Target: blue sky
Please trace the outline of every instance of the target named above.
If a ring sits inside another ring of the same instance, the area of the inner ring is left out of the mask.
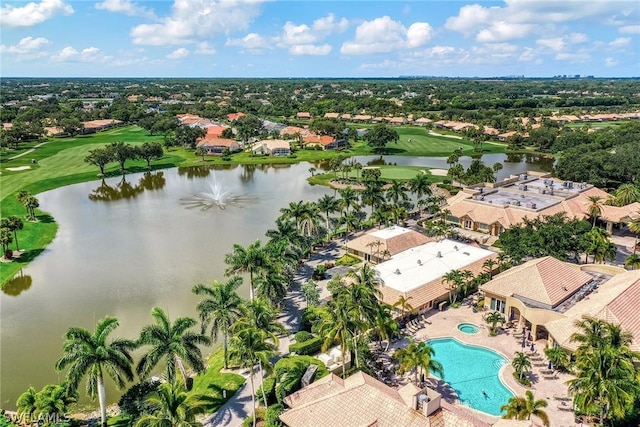
[[[20,1],[2,0],[0,8],[0,76],[67,77],[390,77],[408,75],[480,77],[518,75],[533,77],[576,74],[603,77],[640,76],[640,2],[636,0],[590,0],[422,1],[363,1],[168,0],[164,1],[103,0],[96,1],[48,0]]]

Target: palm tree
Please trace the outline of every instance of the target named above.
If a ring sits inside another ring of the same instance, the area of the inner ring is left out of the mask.
[[[638,246],[638,237],[640,234],[640,212],[638,212],[638,215],[634,218],[632,218],[628,225],[630,231],[634,233],[636,235],[634,243],[634,247],[633,251],[635,254]]]
[[[593,195],[588,197],[590,204],[588,207],[588,212],[589,216],[593,219],[593,226],[595,227],[597,217],[601,215],[602,211],[602,202],[603,198],[597,195]]]
[[[635,202],[640,200],[640,188],[632,183],[621,184],[615,191],[614,194],[613,201],[616,206],[624,206]]]
[[[307,303],[307,307],[314,307],[319,305],[320,297],[320,290],[317,284],[314,280],[310,279],[301,285],[301,290]]]
[[[512,361],[512,365],[516,373],[521,380],[523,379],[524,375],[531,367],[531,362],[528,356],[523,352],[517,352],[514,358]]]
[[[35,213],[35,209],[39,207],[39,203],[38,199],[34,196],[28,196],[25,201],[24,205],[28,211],[28,214],[27,219],[31,221],[35,221],[36,219]]]
[[[154,408],[153,413],[144,415],[136,422],[135,427],[200,427],[202,424],[196,421],[196,415],[204,413],[205,409],[201,396],[188,393],[181,383],[167,382],[162,384],[153,392],[147,397],[146,402],[150,407]]]
[[[490,279],[491,281],[493,272],[498,264],[499,263],[495,260],[491,258],[489,258],[483,263],[483,267],[487,272],[489,275],[489,281]]]
[[[318,205],[319,210],[325,214],[326,225],[326,229],[330,230],[329,224],[330,216],[331,214],[340,211],[340,204],[339,200],[334,197],[330,195],[326,194],[320,198],[317,202],[317,207]]]
[[[136,371],[141,378],[146,378],[163,357],[166,361],[166,372],[168,381],[173,382],[176,378],[176,367],[180,370],[187,389],[191,386],[184,364],[188,364],[196,373],[204,372],[205,367],[201,350],[198,345],[209,345],[211,341],[207,336],[188,330],[196,325],[196,321],[188,317],[180,317],[172,324],[167,314],[160,307],[153,307],[151,314],[155,320],[155,324],[145,326],[141,331],[138,341],[138,346],[150,346],[151,348],[139,361]]]
[[[394,353],[394,357],[399,361],[399,368],[398,372],[402,375],[406,372],[413,370],[415,377],[415,383],[418,384],[418,371],[427,372],[432,372],[436,374],[442,379],[444,379],[444,371],[442,365],[437,361],[433,359],[435,352],[433,348],[425,343],[419,342],[409,338],[409,344],[405,347],[398,350]]]
[[[529,420],[532,415],[535,416],[541,420],[544,426],[548,427],[550,423],[547,413],[542,409],[548,406],[547,400],[543,399],[535,400],[535,398],[532,391],[528,390],[525,392],[526,397],[519,397],[515,396],[510,398],[507,404],[500,407],[501,411],[506,411],[506,414],[501,417],[506,419]]]
[[[392,338],[398,333],[399,329],[398,324],[393,317],[389,306],[381,304],[377,304],[378,311],[375,317],[375,323],[374,327],[379,337],[379,348],[382,348],[382,340],[387,340],[387,347],[386,351],[391,343]]]
[[[625,267],[629,268],[633,270],[639,268],[640,268],[640,254],[636,253],[632,253],[626,258],[625,263]]]
[[[75,392],[69,394],[69,390],[65,390],[65,385],[51,384],[47,384],[41,391],[36,394],[35,406],[38,413],[49,417],[62,415],[66,412],[68,405],[76,401]]]
[[[345,233],[345,247],[347,247],[349,234],[353,230],[358,226],[359,222],[357,216],[352,212],[348,212],[339,218],[339,223],[345,225],[346,230]]]
[[[260,239],[256,241],[245,248],[238,244],[233,244],[233,252],[225,255],[225,263],[230,267],[225,271],[225,275],[229,275],[248,272],[250,276],[250,300],[254,299],[254,276],[263,272],[268,266],[270,261],[266,251],[261,245]]]
[[[411,191],[415,194],[417,203],[418,205],[423,196],[427,195],[430,196],[432,195],[432,191],[430,186],[430,182],[427,174],[422,172],[421,172],[409,181],[409,187]]]
[[[228,337],[229,331],[234,322],[238,320],[242,314],[241,310],[242,300],[236,292],[242,282],[242,277],[235,276],[225,283],[214,281],[212,285],[208,286],[200,284],[196,285],[192,290],[194,294],[206,297],[199,302],[196,308],[199,313],[202,327],[201,333],[204,334],[211,324],[210,338],[217,341],[219,333],[222,333],[223,343],[224,369],[228,368]]]
[[[491,324],[490,331],[492,336],[496,334],[496,326],[498,323],[503,324],[507,321],[506,320],[504,316],[499,312],[495,311],[490,313],[485,316],[485,319],[487,323]]]
[[[256,292],[258,297],[267,299],[274,307],[280,307],[287,293],[287,283],[285,278],[278,272],[271,271],[256,280]]]
[[[338,342],[341,349],[342,373],[343,379],[346,374],[345,356],[347,349],[351,343],[358,327],[357,323],[344,298],[332,300],[329,304],[327,310],[323,311],[323,316],[319,322],[318,327],[319,336],[325,337],[322,347],[322,351],[326,351],[332,346],[334,342]]]
[[[447,283],[448,287],[447,288],[449,292],[449,299],[451,305],[456,301],[457,297],[458,290],[462,283],[462,275],[460,271],[456,270],[451,270],[443,276],[442,283]]]
[[[496,174],[495,178],[497,182],[497,174],[501,169],[502,171],[503,167],[502,163],[496,162],[498,163],[494,163],[492,167],[493,170]]]
[[[133,341],[122,339],[117,339],[107,342],[107,338],[120,325],[115,317],[106,317],[99,321],[93,334],[86,329],[75,327],[69,329],[65,335],[65,341],[63,347],[64,354],[56,363],[56,370],[61,370],[69,366],[66,378],[68,390],[76,391],[83,377],[87,374],[87,393],[92,398],[98,396],[100,407],[102,427],[106,426],[106,396],[103,371],[109,375],[119,389],[123,387],[126,381],[133,381],[133,375],[131,367],[133,360],[129,352],[137,346]]]
[[[383,193],[382,186],[379,181],[367,181],[364,190],[360,194],[361,201],[364,206],[371,206],[371,216],[373,216],[374,208],[381,206],[384,202],[384,197]]]
[[[637,380],[638,370],[633,361],[640,359],[640,353],[631,350],[630,345],[633,335],[622,331],[620,325],[613,324],[602,320],[590,317],[585,317],[575,323],[580,330],[571,336],[571,341],[578,343],[578,347],[575,352],[575,378],[567,382],[570,392],[574,394],[574,403],[579,410],[586,412],[592,407],[598,407],[600,424],[603,424],[605,419],[621,419],[628,413],[640,391],[640,384]]]
[[[32,418],[36,411],[36,403],[37,393],[34,387],[29,387],[25,392],[20,395],[16,403],[17,411],[18,414],[28,416],[28,420]]]
[[[393,181],[391,186],[386,190],[386,195],[387,199],[393,201],[394,204],[398,204],[399,200],[405,201],[409,198],[405,190],[403,183],[399,181]]]
[[[569,359],[568,353],[564,349],[560,347],[551,347],[545,349],[545,354],[549,360],[556,369],[564,371],[567,370]]]
[[[403,295],[401,295],[398,299],[393,305],[394,308],[399,307],[401,312],[402,319],[406,319],[406,315],[407,313],[412,311],[413,309],[412,305],[408,301],[413,298],[410,295],[408,298]]]
[[[354,208],[358,205],[358,201],[357,192],[349,186],[345,188],[338,191],[340,198],[339,204],[341,209],[342,209],[347,213],[349,212],[350,208]]]
[[[16,246],[16,251],[19,251],[17,232],[18,230],[22,230],[24,228],[24,224],[22,220],[17,216],[13,215],[6,218],[3,218],[0,222],[0,228],[6,228],[13,232],[13,235]]]
[[[253,412],[255,413],[256,404],[255,399],[255,390],[253,378],[255,373],[255,366],[259,363],[268,368],[271,366],[269,360],[276,350],[276,346],[268,341],[265,332],[251,325],[246,324],[242,327],[234,328],[233,334],[230,344],[230,357],[243,368],[249,368],[250,372],[250,381],[252,393]],[[253,426],[255,427],[257,418],[253,416]]]

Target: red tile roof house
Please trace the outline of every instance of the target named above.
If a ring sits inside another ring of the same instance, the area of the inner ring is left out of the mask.
[[[310,147],[315,146],[321,146],[325,150],[335,149],[345,147],[348,145],[346,139],[342,139],[336,140],[334,137],[326,135],[310,135],[303,138],[305,145]]]
[[[244,116],[247,115],[241,112],[236,112],[238,113],[231,113],[227,115],[228,120],[231,121],[235,121]]]
[[[219,156],[223,155],[227,152],[231,153],[236,152],[242,150],[238,142],[232,139],[221,138],[211,137],[208,136],[204,138],[198,138],[196,146],[197,148],[204,147],[207,151],[207,155],[215,155]]]
[[[96,120],[84,122],[83,125],[84,126],[81,130],[81,133],[84,134],[94,133],[111,128],[115,126],[121,125],[125,122],[119,120],[107,119],[102,120]]]
[[[206,128],[206,136],[208,137],[221,138],[222,134],[225,130],[229,128],[228,126],[213,125]]]

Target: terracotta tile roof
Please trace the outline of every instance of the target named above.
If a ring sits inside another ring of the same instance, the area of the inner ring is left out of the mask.
[[[303,137],[303,141],[307,144],[319,144],[325,146],[333,143],[337,141],[334,137],[327,135],[309,135]]]
[[[298,117],[296,118],[311,118],[311,114],[308,112],[298,112],[296,116]]]
[[[635,202],[628,205],[620,207],[607,205],[603,205],[601,208],[601,213],[600,218],[606,221],[617,222],[629,222],[630,219],[635,217],[640,210],[640,202]]]
[[[324,118],[336,119],[339,118],[340,114],[338,113],[333,112],[329,112],[324,114]]]
[[[596,317],[603,318],[607,316],[623,327],[623,329],[631,333],[635,341],[640,345],[640,313],[638,309],[640,306],[640,277],[635,281],[622,293],[603,308],[600,312],[596,313]]]
[[[123,123],[122,121],[113,119],[101,119],[103,120],[99,120],[87,121],[83,123],[85,129],[100,128]]]
[[[408,249],[417,246],[430,242],[432,239],[421,233],[409,229],[406,233],[394,236],[388,239],[377,237],[369,233],[362,235],[348,243],[349,249],[353,249],[365,253],[378,253],[382,254],[387,249],[391,256]],[[381,246],[367,246],[376,241],[380,242]]]
[[[292,408],[280,414],[280,419],[288,426],[292,427],[315,426],[322,425],[323,427],[364,426],[394,427],[398,426],[409,427],[426,427],[430,424],[428,418],[407,406],[398,392],[366,374],[362,372],[357,372],[343,381],[334,375],[322,379],[285,398],[285,403]]]
[[[206,128],[206,135],[209,136],[216,137],[220,137],[225,130],[229,128],[228,126],[213,125]]]
[[[238,113],[231,113],[227,115],[228,120],[230,121],[234,121],[242,117],[246,116],[247,115],[241,112],[236,112]]]
[[[518,295],[549,306],[551,308],[556,306],[571,296],[584,285],[594,278],[590,275],[582,271],[578,267],[549,256],[528,261],[521,265],[512,268],[496,276],[489,282],[481,286],[482,290],[506,297]]]
[[[310,135],[311,135],[311,131],[307,129],[299,127],[291,126],[287,126],[280,131],[280,135],[293,135],[297,133],[298,133],[303,137]]]
[[[426,118],[422,117],[424,118],[419,118],[415,120],[415,123],[420,124],[427,124],[433,122],[433,120]]]

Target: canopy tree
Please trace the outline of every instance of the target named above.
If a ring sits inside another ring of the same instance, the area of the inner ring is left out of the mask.
[[[367,144],[371,146],[375,152],[379,153],[383,153],[386,147],[389,142],[399,142],[399,134],[393,129],[384,124],[378,124],[367,132],[363,137]]]

